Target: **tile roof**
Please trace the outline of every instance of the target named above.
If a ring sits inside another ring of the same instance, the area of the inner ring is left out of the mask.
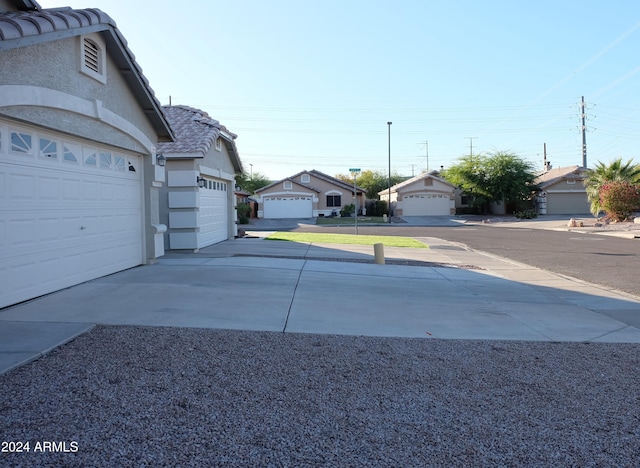
[[[158,148],[158,152],[169,154],[176,153],[198,154],[200,157],[204,157],[221,133],[222,126],[217,120],[213,119],[204,111],[186,106],[163,106],[163,109],[176,135],[175,141],[160,144]]]
[[[428,177],[437,180],[442,183],[448,185],[453,188],[457,188],[455,185],[436,175],[439,171],[431,171],[429,172],[425,172],[396,184],[391,187],[391,192],[396,192],[400,189],[417,181]],[[389,189],[388,188],[378,192],[380,194],[388,194]]]
[[[98,9],[72,9],[68,7],[49,9],[39,9],[39,5],[31,0],[21,2],[13,2],[17,7],[29,11],[20,11],[0,12],[0,51],[6,50],[92,33],[102,33],[111,56],[127,82],[138,99],[139,104],[153,125],[160,139],[165,141],[173,139],[173,133],[162,111],[161,106],[128,45],[126,40],[117,27],[116,23],[110,16]]]
[[[279,180],[257,190],[256,193],[263,191],[285,181],[291,181],[299,185],[307,187],[317,192],[321,192],[321,190],[316,189],[305,183],[298,181],[297,178],[303,174],[308,174],[336,185],[351,191],[353,190],[353,186],[341,180],[321,172],[314,169],[310,171],[305,170],[288,177]],[[356,186],[358,192],[367,192],[363,188]]]
[[[585,180],[588,170],[580,166],[574,165],[574,166],[555,168],[541,174],[535,179],[535,182],[540,185],[540,188],[544,188],[554,184],[562,180]]]
[[[0,16],[0,40],[5,41],[19,39],[31,38],[49,33],[96,25],[108,25],[116,28],[116,22],[100,10],[94,9],[73,10],[69,8],[60,8],[58,9],[48,9],[36,11],[23,11],[3,13]]]
[[[172,154],[193,155],[193,157],[204,157],[218,138],[222,139],[227,149],[236,172],[242,172],[242,165],[235,142],[237,135],[231,132],[218,121],[212,118],[204,111],[184,105],[177,105],[173,106],[164,106],[163,109],[176,135],[174,142],[159,143],[157,153],[163,153],[168,156]]]

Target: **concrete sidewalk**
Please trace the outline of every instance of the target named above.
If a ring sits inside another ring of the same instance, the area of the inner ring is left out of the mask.
[[[250,237],[228,241],[206,248],[195,254],[168,254],[155,265],[139,267],[95,280],[0,311],[0,373],[33,359],[99,324],[215,328],[288,332],[455,339],[557,341],[640,342],[640,298],[468,249],[463,246],[433,238],[420,238],[430,249],[385,248],[388,265],[374,265],[372,246],[291,243],[263,240],[269,232],[252,232]]]

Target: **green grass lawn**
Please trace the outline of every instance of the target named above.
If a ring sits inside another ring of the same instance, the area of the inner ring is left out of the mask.
[[[356,235],[344,234],[316,233],[281,232],[276,232],[265,239],[270,240],[274,240],[307,243],[344,244],[373,245],[377,243],[381,243],[386,246],[394,247],[429,248],[426,244],[420,242],[412,238],[405,237],[389,236]]]
[[[355,225],[355,218],[349,217],[319,217],[315,220],[317,225]],[[375,224],[384,223],[383,217],[358,216],[358,224]]]

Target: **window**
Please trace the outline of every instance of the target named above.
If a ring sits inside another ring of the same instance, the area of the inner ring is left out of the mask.
[[[301,182],[304,183],[309,183],[310,181],[310,175],[308,174],[303,174],[301,177]]]
[[[50,140],[46,138],[40,138],[39,142],[40,150],[40,156],[46,158],[57,159],[57,142],[53,140]]]
[[[81,37],[81,71],[87,75],[103,83],[106,83],[105,61],[106,59],[105,48],[101,38],[97,35],[91,35]]]
[[[102,152],[100,154],[100,167],[103,168],[107,169],[111,168],[112,156],[110,153]]]
[[[574,185],[576,183],[575,179],[569,179],[565,182],[569,185]]]
[[[326,199],[327,201],[327,207],[340,207],[342,206],[341,199],[341,195],[327,195]]]
[[[74,163],[78,163],[78,156],[77,156],[80,152],[79,147],[65,143],[63,143],[63,162]]]
[[[217,151],[221,151],[222,147],[221,142],[221,138],[217,138],[215,142],[215,148]]]
[[[290,190],[294,187],[293,186],[291,181],[285,181],[283,184],[284,189],[286,190]]]
[[[124,157],[117,155],[115,157],[115,165],[114,167],[116,171],[125,171],[125,161]]]
[[[97,162],[98,156],[97,151],[93,150],[86,150],[86,152],[84,158],[84,164],[90,166],[97,166]]]
[[[17,153],[27,154],[31,154],[32,144],[32,139],[31,135],[14,131],[11,131],[11,151]]]

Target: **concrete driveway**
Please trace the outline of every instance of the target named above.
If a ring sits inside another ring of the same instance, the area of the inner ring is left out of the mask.
[[[310,333],[452,339],[559,341],[640,342],[640,299],[635,297],[466,249],[462,246],[432,238],[421,238],[430,249],[387,248],[385,252],[389,264],[375,265],[371,247],[281,242],[264,240],[258,231],[253,237],[228,241],[207,248],[196,254],[168,254],[155,265],[139,267],[92,281],[0,311],[0,370],[6,370],[27,361],[91,328],[94,324],[213,328]]]

